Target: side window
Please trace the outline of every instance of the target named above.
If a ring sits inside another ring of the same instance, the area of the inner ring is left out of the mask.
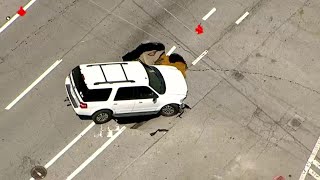
[[[112,90],[113,89],[110,88],[106,89],[91,89],[85,92],[82,97],[85,102],[102,101],[106,101],[108,100]]]
[[[124,88],[119,88],[116,94],[114,101],[127,100],[131,100],[135,99],[134,94],[134,88],[132,87],[122,87]]]
[[[150,88],[145,86],[140,86],[142,87],[135,87],[136,93],[136,99],[152,99],[154,94],[154,93]]]

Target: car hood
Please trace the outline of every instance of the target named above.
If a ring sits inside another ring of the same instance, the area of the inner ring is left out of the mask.
[[[165,94],[172,95],[186,95],[188,90],[186,81],[182,73],[176,67],[164,65],[159,65],[155,66],[161,73],[165,81],[166,86],[166,90]]]

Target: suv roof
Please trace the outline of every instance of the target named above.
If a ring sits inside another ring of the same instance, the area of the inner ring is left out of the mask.
[[[118,62],[104,63],[84,64],[80,65],[81,73],[84,77],[84,80],[88,88],[88,89],[92,89],[109,88],[116,86],[130,86],[134,83],[135,84],[144,85],[148,85],[149,81],[148,76],[145,69],[142,64],[138,61],[133,61],[131,62]]]

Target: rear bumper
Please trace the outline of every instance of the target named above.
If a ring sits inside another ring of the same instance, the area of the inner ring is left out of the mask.
[[[71,81],[72,76],[67,76],[65,82],[66,94],[67,92],[68,98],[72,106],[75,113],[79,116],[92,116],[92,114],[91,109],[88,108],[84,109],[80,108],[80,103],[82,100],[76,95],[79,93],[77,93],[73,84]]]
[[[68,97],[73,107],[73,108],[77,108],[78,106],[75,101],[75,100],[71,94],[71,85],[70,84],[66,84],[66,89]]]
[[[68,75],[65,80],[65,86],[67,95],[70,102],[72,106],[74,111],[77,115],[82,115],[80,114],[79,113],[79,109],[80,109],[78,104],[80,104],[76,102],[78,101],[79,102],[76,98],[74,93],[76,92],[73,92],[73,88],[71,83],[70,78]]]

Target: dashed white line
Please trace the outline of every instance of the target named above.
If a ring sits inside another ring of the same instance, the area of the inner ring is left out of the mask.
[[[173,53],[176,48],[176,46],[173,46],[166,55],[169,56]]]
[[[94,127],[95,123],[93,122],[87,127],[75,138],[63,149],[47,163],[44,167],[47,169],[56,161],[69,149],[83,136],[93,127]],[[32,178],[29,180],[34,180],[34,178]]]
[[[19,14],[15,14],[12,18],[3,25],[0,29],[0,33],[1,33],[10,25],[19,17]],[[35,0],[31,0],[28,4],[23,7],[24,10],[26,10],[35,2],[37,1]]]
[[[80,172],[92,161],[109,145],[127,128],[124,126],[115,134],[107,141],[94,153],[84,162],[72,173],[68,176],[66,180],[70,180],[72,179]]]
[[[205,50],[197,59],[192,62],[193,66],[194,65],[204,57],[208,52],[208,50]]]
[[[249,14],[249,12],[247,12],[244,14],[235,22],[237,25],[241,23]]]
[[[201,19],[205,21],[206,20],[216,11],[216,8],[214,8],[208,12],[208,13]]]
[[[58,60],[50,67],[38,78],[26,89],[15,99],[4,109],[8,110],[10,109],[24,96],[36,85],[47,75],[58,65],[62,62],[62,59]]]
[[[311,166],[311,165],[315,163],[314,161],[320,148],[320,137],[319,137],[310,156],[300,177],[299,180],[304,180],[306,177],[307,173],[308,173],[313,176],[313,177],[317,179],[316,177],[318,177],[320,179],[316,172],[311,169],[310,170]]]

